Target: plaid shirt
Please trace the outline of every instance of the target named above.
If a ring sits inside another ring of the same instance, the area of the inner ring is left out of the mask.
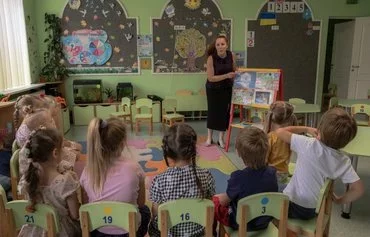
[[[201,193],[196,184],[196,181],[192,166],[186,166],[182,167],[170,167],[163,173],[156,176],[153,180],[150,190],[150,200],[155,203],[160,204],[165,202],[182,198],[201,198]],[[189,222],[176,225],[169,230],[169,236],[178,237],[185,237],[204,236],[204,227],[198,224]],[[215,192],[215,182],[210,172],[206,169],[196,167],[196,172],[204,191],[204,198],[211,199]],[[160,233],[158,229],[158,220],[156,216],[151,224],[150,223],[149,232],[150,236],[160,236]]]

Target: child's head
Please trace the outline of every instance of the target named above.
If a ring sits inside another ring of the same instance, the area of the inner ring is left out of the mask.
[[[40,109],[31,114],[27,115],[27,116],[24,120],[24,122],[31,131],[37,129],[41,126],[48,128],[56,128],[55,123],[52,116],[50,110]]]
[[[42,98],[36,95],[30,95],[26,94],[28,95],[23,95],[18,97],[15,104],[15,110],[13,115],[15,128],[18,129],[23,119],[26,115],[31,114],[35,111],[41,108],[45,108],[45,103]]]
[[[25,146],[26,157],[30,159],[30,163],[25,175],[25,179],[27,183],[26,190],[32,203],[30,207],[31,211],[36,203],[37,195],[39,195],[39,188],[40,176],[42,173],[42,165],[47,164],[55,165],[60,162],[60,157],[63,140],[63,138],[59,131],[55,129],[45,128],[41,128],[32,132]]]
[[[355,119],[349,115],[346,111],[338,107],[330,109],[324,113],[320,120],[318,128],[318,139],[327,146],[336,149],[340,149],[344,147],[356,136],[357,132],[357,125]]]
[[[268,113],[266,122],[265,127],[265,132],[268,133],[280,127],[293,126],[297,125],[297,119],[294,113],[294,106],[289,103],[282,101],[277,101],[272,104],[271,103],[270,109]]]
[[[236,149],[237,153],[241,158],[246,166],[255,169],[259,169],[264,167],[267,165],[266,161],[266,157],[268,149],[268,139],[266,133],[262,130],[258,128],[254,127],[246,128],[241,130],[236,139]]]
[[[97,118],[93,118],[88,126],[87,139],[87,155],[88,157],[86,169],[91,185],[95,193],[101,193],[109,168],[113,166],[115,161],[121,157],[121,154],[126,144],[127,134],[125,125],[123,121],[117,118],[111,118],[104,120]]]
[[[176,164],[177,161],[184,161],[190,165],[192,165],[193,170],[196,180],[197,185],[203,197],[204,193],[200,180],[196,174],[196,151],[197,135],[192,127],[184,123],[178,123],[169,128],[166,132],[163,138],[162,142],[162,146],[164,158],[168,166],[168,158],[173,160]]]

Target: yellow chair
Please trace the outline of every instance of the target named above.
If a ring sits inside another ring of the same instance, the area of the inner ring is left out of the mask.
[[[5,206],[7,202],[7,199],[5,191],[1,185],[0,186],[0,228],[1,232],[0,231],[0,236],[8,236],[7,232],[8,230],[6,223],[6,216],[4,215],[5,211]],[[2,231],[4,233],[1,233]]]
[[[123,97],[121,101],[121,105],[122,111],[118,112],[111,113],[110,115],[111,117],[115,117],[122,118],[125,123],[128,121],[129,122],[131,127],[131,131],[133,131],[133,123],[131,109],[131,102],[130,98],[126,97]]]
[[[203,236],[210,237],[214,234],[212,229],[214,217],[214,205],[212,201],[207,199],[177,199],[179,200],[170,201],[159,205],[158,210],[158,226],[160,227],[161,237],[167,237],[169,229],[174,226],[181,223],[185,223],[189,222],[196,223],[205,227],[205,235]]]
[[[142,99],[137,99],[135,103],[136,105],[137,112],[135,115],[135,131],[137,136],[138,134],[138,133],[140,129],[140,123],[148,123],[150,135],[152,135],[153,131],[153,107],[152,100],[147,98],[140,98]],[[145,107],[149,109],[149,113],[140,113],[142,112],[141,109]]]
[[[328,236],[329,232],[331,213],[331,205],[332,203],[331,196],[333,185],[333,181],[327,179],[320,191],[320,195],[318,200],[316,209],[317,217],[310,220],[288,219],[288,229],[293,232],[300,235],[311,237],[315,237]]]
[[[239,230],[234,230],[229,227],[226,227],[221,224],[219,230],[220,236],[225,236],[225,230],[227,235],[232,237],[236,236],[243,237],[286,237],[287,229],[288,208],[289,204],[289,198],[287,195],[280,193],[268,192],[253,195],[243,198],[238,201],[237,212],[237,220],[236,220],[239,225]],[[247,232],[247,223],[251,220],[261,216],[271,216],[279,220],[279,225],[278,229],[271,221],[267,228],[259,231]]]
[[[51,237],[57,236],[60,230],[59,221],[59,217],[57,213],[54,208],[48,205],[44,204],[38,204],[35,206],[36,212],[28,212],[26,206],[30,205],[29,201],[23,200],[10,201],[6,205],[6,216],[8,220],[8,224],[9,236],[16,236],[16,231],[20,229],[25,224],[35,225],[48,231],[46,236]]]
[[[307,102],[303,99],[299,98],[290,98],[288,101],[289,103],[294,104],[304,104]]]
[[[352,104],[351,111],[352,115],[356,121],[357,125],[364,126],[370,126],[370,105],[364,104],[354,104],[353,106]]]
[[[11,188],[13,200],[17,200],[22,199],[24,198],[20,195],[19,195],[17,190],[18,188],[18,182],[20,178],[19,175],[19,157],[20,149],[17,149],[12,155],[10,162],[10,168],[11,184]]]
[[[129,237],[136,237],[136,231],[138,226],[137,221],[137,215],[138,211],[137,207],[131,204],[121,202],[105,201],[101,201],[103,202],[98,202],[82,205],[79,210],[80,214],[80,223],[82,230],[82,236],[86,237],[90,236],[90,232],[101,227],[106,226],[115,226],[129,231]]]
[[[184,115],[178,114],[176,111],[177,104],[177,100],[175,99],[164,99],[162,102],[162,124],[164,129],[165,125],[169,126],[170,127],[176,122],[184,122]]]

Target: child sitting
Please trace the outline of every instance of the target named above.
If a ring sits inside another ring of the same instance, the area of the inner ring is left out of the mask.
[[[80,226],[78,221],[79,217],[79,204],[76,191],[79,187],[79,183],[75,178],[75,174],[71,172],[67,172],[63,175],[57,171],[57,164],[59,163],[63,139],[60,133],[55,129],[42,128],[35,131],[30,135],[29,140],[25,146],[27,150],[27,156],[31,161],[26,172],[25,177],[26,183],[24,192],[27,199],[31,200],[31,205],[27,208],[29,212],[35,211],[35,205],[38,203],[44,203],[50,205],[55,208],[59,216],[60,230],[59,237],[80,236],[81,234]],[[21,230],[19,236],[46,236],[46,230],[34,225],[24,225]]]
[[[141,223],[137,232],[137,237],[144,237],[147,232],[150,215],[150,210],[145,204],[145,176],[139,164],[130,157],[125,157],[122,153],[127,143],[127,134],[124,122],[116,118],[111,118],[107,120],[102,120],[98,118],[94,118],[90,123],[88,127],[87,140],[87,164],[80,178],[80,182],[85,192],[83,192],[83,203],[89,203],[103,201],[113,201],[129,203],[138,206],[141,217]],[[127,231],[113,226],[102,227],[92,232],[90,236],[128,236]]]
[[[310,219],[316,216],[315,211],[321,187],[323,186],[326,179],[330,179],[334,180],[340,178],[343,183],[349,184],[349,190],[341,197],[334,195],[333,200],[337,203],[348,203],[358,199],[363,195],[364,191],[363,183],[353,168],[349,158],[338,150],[344,147],[356,136],[357,130],[357,126],[355,121],[347,112],[340,108],[334,108],[327,111],[321,118],[318,129],[300,126],[280,128],[276,130],[277,137],[290,144],[291,150],[297,152],[297,160],[295,172],[291,180],[283,192],[290,197],[289,212],[289,218]],[[316,137],[308,137],[297,134],[308,133]]]
[[[297,119],[293,112],[295,108],[290,104],[283,101],[275,101],[270,107],[267,117],[265,128],[265,132],[268,134],[269,148],[267,155],[268,164],[276,168],[277,170],[277,177],[279,188],[279,192],[282,192],[286,186],[288,182],[289,172],[289,164],[291,153],[290,149],[289,144],[278,138],[276,134],[276,129],[281,128],[279,127],[293,126],[297,125]]]
[[[0,183],[3,188],[6,192],[10,191],[11,187],[10,172],[10,160],[12,156],[12,144],[14,140],[14,134],[9,134],[3,139],[3,143],[2,146],[0,150]]]
[[[278,192],[278,187],[276,173],[276,168],[267,165],[266,160],[266,155],[268,148],[268,141],[267,136],[261,129],[254,127],[242,129],[238,135],[236,141],[236,149],[237,153],[247,167],[242,170],[238,170],[231,173],[227,188],[226,193],[220,194],[213,197],[213,201],[215,205],[215,219],[224,225],[229,226],[234,229],[238,229],[238,225],[236,222],[238,201],[243,198],[251,195],[266,192]],[[272,218],[273,217],[263,216],[254,219],[247,223],[247,231],[254,231],[267,228],[268,225]]]
[[[164,158],[168,167],[166,171],[158,175],[153,179],[150,190],[150,200],[153,202],[152,207],[152,219],[149,228],[149,236],[160,236],[160,232],[158,228],[158,206],[168,201],[184,198],[200,198],[211,199],[215,192],[215,182],[210,172],[206,169],[199,168],[196,164],[196,148],[197,136],[193,128],[186,124],[182,123],[174,125],[168,129],[163,138],[163,145],[162,146]],[[204,227],[195,223],[180,223],[169,230],[170,236],[204,236]]]

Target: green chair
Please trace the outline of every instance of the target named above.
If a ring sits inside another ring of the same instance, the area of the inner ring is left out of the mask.
[[[353,117],[356,121],[357,125],[362,126],[370,126],[370,105],[364,104],[353,104],[351,108],[351,112]]]
[[[100,202],[96,202],[82,205],[79,210],[80,214],[80,222],[82,230],[82,237],[88,237],[91,231],[104,226],[115,226],[129,231],[129,237],[136,237],[136,231],[138,226],[137,221],[138,208],[131,204],[121,202],[105,201]]]
[[[54,208],[48,205],[44,204],[38,204],[35,206],[36,212],[31,212],[27,211],[27,206],[30,205],[30,202],[25,200],[17,200],[9,202],[5,205],[6,209],[6,214],[8,221],[8,229],[10,233],[9,236],[16,236],[16,231],[20,229],[25,224],[35,225],[47,231],[47,236],[50,237],[57,236],[60,230],[59,223],[59,218],[57,213]]]
[[[3,231],[4,235],[4,236],[8,236],[7,234],[8,228],[7,230],[6,220],[6,216],[4,215],[5,211],[5,206],[7,202],[7,197],[5,191],[1,185],[0,186],[0,230]]]
[[[310,220],[288,219],[288,223],[287,225],[289,230],[297,234],[305,236],[315,237],[328,236],[329,232],[331,212],[331,206],[332,202],[331,200],[331,196],[333,185],[333,181],[327,179],[320,191],[320,195],[317,204],[316,209],[317,217]]]
[[[161,233],[161,237],[167,237],[169,229],[174,226],[181,223],[191,222],[196,223],[205,227],[205,237],[211,237],[213,233],[212,227],[213,223],[214,215],[214,205],[212,201],[207,199],[177,199],[179,200],[170,201],[159,205],[158,210],[158,225],[160,228]]]
[[[147,98],[140,98],[142,99],[137,99],[135,103],[137,111],[134,118],[135,118],[135,131],[137,136],[140,128],[140,123],[148,123],[150,135],[152,135],[153,131],[153,112],[152,108],[153,108],[152,100]],[[142,113],[141,109],[145,107],[149,109],[149,113]]]
[[[12,144],[12,154],[17,150],[21,148],[19,147],[17,142],[15,139]]]
[[[329,109],[336,107],[339,107],[339,101],[338,97],[331,97],[329,101]]]
[[[121,101],[121,105],[122,111],[120,112],[115,112],[110,114],[110,116],[115,117],[122,118],[125,123],[128,121],[130,122],[131,130],[132,132],[133,130],[133,123],[131,109],[131,102],[130,98],[126,97],[123,97]]]
[[[304,104],[307,102],[303,99],[299,98],[290,98],[288,101],[289,103],[294,104]]]
[[[11,188],[13,200],[18,200],[24,198],[20,195],[18,195],[18,191],[17,190],[18,186],[18,182],[20,178],[19,175],[19,157],[20,149],[17,149],[12,155],[10,162],[10,166],[11,184]]]
[[[239,230],[234,230],[228,227],[221,225],[219,230],[220,236],[224,236],[226,230],[226,234],[231,237],[237,236],[242,237],[270,237],[275,236],[282,237],[286,237],[287,229],[287,222],[289,201],[289,197],[287,195],[280,193],[268,192],[266,193],[262,193],[249,196],[239,200],[237,210],[237,220],[236,220],[239,225]],[[269,223],[267,228],[259,231],[247,232],[247,223],[251,220],[261,216],[271,216],[279,220],[279,227],[277,228],[273,223]]]

